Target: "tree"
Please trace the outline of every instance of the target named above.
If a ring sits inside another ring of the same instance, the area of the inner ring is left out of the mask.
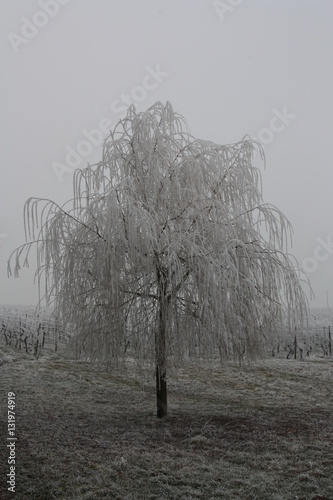
[[[223,146],[194,138],[189,134],[185,120],[174,112],[171,105],[158,102],[145,112],[137,113],[133,105],[104,143],[102,161],[74,173],[74,199],[62,207],[49,200],[29,199],[25,206],[26,244],[16,250],[9,259],[9,273],[12,267],[11,260],[15,260],[14,271],[17,276],[24,255],[26,264],[32,244],[38,243],[38,281],[45,283],[45,299],[54,304],[67,328],[73,331],[74,344],[91,359],[116,364],[131,351],[138,362],[153,362],[156,372],[157,417],[167,415],[167,367],[170,360],[176,365],[188,358],[213,359],[218,354],[222,359],[254,357],[286,316],[292,329],[301,319],[306,311],[306,303],[295,266],[286,252],[286,244],[290,236],[290,224],[280,211],[262,201],[260,171],[251,164],[256,145],[248,136],[236,144]]]

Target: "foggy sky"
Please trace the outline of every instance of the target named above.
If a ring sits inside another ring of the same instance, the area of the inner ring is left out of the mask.
[[[0,21],[1,43],[0,101],[1,105],[0,280],[0,304],[37,304],[37,287],[33,285],[33,269],[22,272],[19,279],[7,279],[7,260],[12,250],[24,242],[23,203],[31,196],[50,198],[61,204],[71,197],[73,165],[83,167],[102,158],[98,132],[116,124],[128,102],[135,102],[139,110],[145,110],[156,101],[171,102],[175,110],[185,117],[194,136],[223,144],[237,142],[247,134],[264,142],[267,166],[264,172],[262,162],[256,162],[262,171],[264,200],[277,206],[289,219],[294,229],[292,253],[307,270],[316,296],[310,306],[326,306],[326,289],[333,308],[333,282],[332,165],[331,152],[333,121],[333,34],[332,30],[333,4],[332,0],[227,0],[218,2],[204,0],[2,0]]]

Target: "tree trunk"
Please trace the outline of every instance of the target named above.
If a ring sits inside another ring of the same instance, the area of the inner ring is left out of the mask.
[[[156,369],[156,386],[157,408],[157,418],[162,418],[167,416],[167,393],[166,370],[166,310],[168,301],[166,297],[166,284],[165,277],[158,272],[158,280],[160,285],[159,296],[159,309],[157,330],[155,336],[155,347]]]
[[[156,385],[157,407],[157,417],[160,418],[167,416],[167,393],[166,370],[166,335],[165,337],[166,329],[164,304],[160,304],[159,320],[158,329],[155,339],[156,370]]]
[[[156,385],[157,407],[157,418],[162,418],[167,416],[167,388],[166,375],[166,371],[162,372],[157,364],[156,369]]]

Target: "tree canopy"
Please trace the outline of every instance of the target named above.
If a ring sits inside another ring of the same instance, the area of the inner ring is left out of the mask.
[[[90,359],[116,364],[132,349],[138,363],[154,363],[160,385],[165,378],[168,360],[175,366],[188,358],[212,359],[217,355],[224,359],[239,359],[256,356],[284,319],[292,329],[302,321],[307,307],[294,262],[287,252],[287,244],[291,237],[291,227],[284,215],[275,207],[263,202],[260,170],[253,165],[253,150],[262,148],[247,136],[237,144],[221,145],[192,137],[182,116],[174,112],[171,105],[158,102],[144,112],[137,112],[133,106],[106,139],[103,148],[102,161],[75,172],[73,199],[62,207],[50,200],[30,199],[25,204],[26,244],[15,251],[9,262],[10,273],[13,259],[16,276],[22,263],[26,263],[32,245],[37,242],[39,282],[44,281],[46,301],[53,303],[62,319],[71,330],[76,345],[84,346],[84,354]]]

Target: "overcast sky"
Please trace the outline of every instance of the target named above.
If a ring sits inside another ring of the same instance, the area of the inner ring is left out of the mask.
[[[326,306],[326,292],[333,308],[333,184],[332,161],[333,101],[332,97],[333,81],[333,0],[324,0],[162,0],[1,0],[1,55],[0,90],[1,108],[0,277],[1,281],[0,304],[36,304],[38,288],[33,285],[33,270],[23,271],[19,279],[7,278],[7,260],[11,251],[24,242],[23,203],[31,196],[50,198],[61,204],[72,196],[72,169],[101,159],[101,142],[106,130],[116,124],[128,102],[135,102],[140,110],[144,110],[158,100],[171,102],[175,110],[185,117],[194,136],[223,144],[237,142],[248,134],[264,142],[267,164],[262,173],[264,200],[277,206],[289,219],[294,229],[292,252],[308,272],[316,297],[309,305]]]

